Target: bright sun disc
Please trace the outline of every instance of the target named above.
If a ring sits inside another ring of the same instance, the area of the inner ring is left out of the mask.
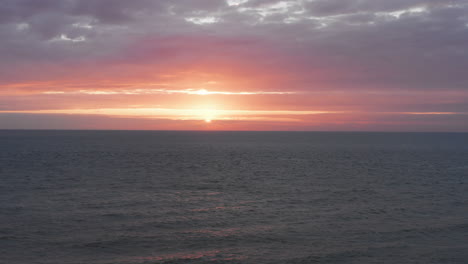
[[[210,119],[205,119],[206,124],[207,123],[211,123],[213,121]]]

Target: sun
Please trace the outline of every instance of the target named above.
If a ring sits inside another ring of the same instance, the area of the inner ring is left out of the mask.
[[[216,109],[212,108],[205,108],[198,110],[195,115],[199,117],[197,119],[201,120],[208,124],[213,122],[214,120],[218,118],[218,112]]]

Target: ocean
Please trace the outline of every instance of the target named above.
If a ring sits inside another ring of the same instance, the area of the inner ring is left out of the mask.
[[[245,263],[250,264],[365,263],[468,263],[468,133],[362,133],[328,132],[186,132],[164,131],[12,131],[0,131],[0,264],[72,264]]]

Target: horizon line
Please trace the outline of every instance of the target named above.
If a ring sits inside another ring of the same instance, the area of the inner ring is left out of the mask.
[[[116,132],[120,131],[131,132],[192,132],[252,132],[278,132],[309,133],[449,133],[464,134],[468,134],[468,130],[466,131],[392,131],[370,130],[200,130],[190,130],[150,129],[23,129],[19,128],[5,129],[0,128],[0,131],[71,131],[89,131]]]

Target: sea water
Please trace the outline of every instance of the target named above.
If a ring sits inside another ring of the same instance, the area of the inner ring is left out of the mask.
[[[309,132],[208,132],[102,131],[0,131],[0,264],[130,264],[153,263],[296,263],[468,263],[468,134],[458,133],[343,133]]]

